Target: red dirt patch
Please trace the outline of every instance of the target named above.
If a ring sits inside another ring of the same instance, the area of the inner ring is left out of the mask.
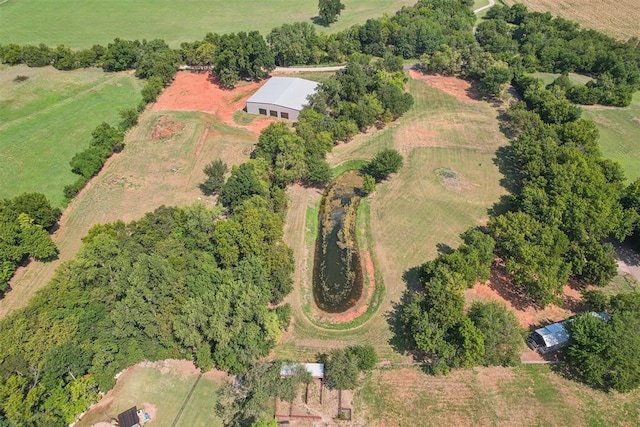
[[[154,124],[151,131],[151,135],[154,140],[163,139],[169,139],[175,134],[180,131],[184,128],[184,123],[178,121],[174,121],[165,116],[161,116],[163,117],[158,118]]]
[[[455,77],[442,76],[436,75],[426,75],[414,70],[410,70],[410,74],[413,79],[423,81],[429,85],[444,92],[453,96],[459,100],[466,102],[479,102],[480,95],[472,86],[469,82]]]
[[[468,304],[474,301],[490,301],[494,300],[499,301],[505,304],[514,312],[520,323],[525,328],[530,329],[544,323],[550,323],[559,321],[574,315],[580,300],[580,292],[569,286],[565,286],[561,297],[563,301],[563,306],[550,305],[542,309],[536,307],[529,301],[521,295],[514,291],[514,287],[507,276],[504,273],[494,270],[491,277],[487,283],[478,283],[472,288],[465,291],[465,299]]]
[[[268,117],[258,116],[250,123],[246,125],[241,125],[235,122],[233,118],[234,113],[241,110],[245,107],[246,101],[264,82],[241,83],[235,88],[231,90],[224,90],[211,80],[211,74],[201,73],[177,72],[173,82],[160,96],[151,111],[160,111],[169,110],[205,112],[216,116],[227,125],[247,129],[257,134],[275,120]]]

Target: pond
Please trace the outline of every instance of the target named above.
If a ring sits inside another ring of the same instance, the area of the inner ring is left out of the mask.
[[[313,292],[316,305],[322,310],[329,313],[337,313],[345,311],[355,305],[362,293],[363,287],[363,274],[355,235],[356,227],[356,215],[361,195],[361,190],[363,179],[356,171],[348,171],[339,176],[327,189],[323,196],[320,207],[318,236],[316,240],[313,274]]]

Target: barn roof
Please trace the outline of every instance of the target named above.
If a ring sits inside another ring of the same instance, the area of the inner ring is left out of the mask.
[[[318,83],[304,79],[299,78],[281,77],[272,77],[254,94],[248,99],[247,103],[258,103],[275,105],[300,111],[308,102],[307,97],[315,93]]]
[[[129,409],[118,415],[118,425],[121,427],[129,427],[138,426],[139,420],[137,413],[137,407],[133,407]]]
[[[324,378],[324,364],[320,363],[284,363],[281,368],[280,375],[285,377],[295,375],[296,371],[299,366],[303,367],[315,378]]]

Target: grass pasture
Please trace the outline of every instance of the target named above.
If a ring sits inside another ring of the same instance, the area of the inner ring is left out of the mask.
[[[610,0],[501,0],[504,4],[512,5],[516,3],[523,3],[530,11],[547,12],[579,23],[584,27],[599,30],[611,36],[624,40],[634,37],[640,37],[640,11],[637,0],[620,0],[616,1]]]
[[[76,153],[88,147],[93,129],[103,121],[113,124],[119,121],[118,110],[135,106],[139,100],[140,83],[131,73],[115,73],[107,74],[98,69],[90,69],[62,72],[51,67],[31,68],[21,65],[0,70],[0,175],[0,198],[11,197],[24,192],[40,192],[45,194],[54,205],[61,206],[63,202],[63,187],[78,179],[71,171],[69,162]],[[16,76],[25,76],[29,79],[20,82],[16,81]]]
[[[409,79],[408,87],[416,100],[412,109],[400,119],[383,130],[355,137],[353,141],[335,147],[328,160],[334,170],[372,158],[380,149],[390,147],[399,150],[404,156],[404,167],[388,181],[379,185],[370,200],[370,231],[374,256],[386,289],[380,309],[363,325],[347,330],[329,330],[317,327],[307,319],[301,308],[310,300],[309,292],[301,292],[299,288],[308,289],[312,260],[315,219],[308,216],[316,215],[320,195],[318,191],[294,187],[289,190],[290,204],[285,231],[285,240],[293,248],[296,261],[295,290],[287,299],[292,302],[293,326],[276,349],[275,356],[297,360],[311,359],[318,353],[333,347],[369,343],[375,346],[382,360],[405,361],[404,356],[391,346],[392,334],[386,317],[407,287],[402,278],[405,271],[435,257],[439,242],[455,247],[459,244],[459,234],[470,227],[485,222],[488,210],[504,192],[499,183],[501,175],[493,163],[496,149],[507,142],[498,129],[497,112],[487,103],[476,101],[464,95],[456,97],[420,80]],[[436,78],[437,82],[465,86],[464,81]],[[456,179],[444,179],[442,170],[453,171]]]
[[[152,417],[149,426],[160,427],[164,426],[181,427],[191,426],[208,427],[223,426],[222,420],[215,415],[216,392],[224,382],[222,373],[206,373],[198,380],[199,373],[189,361],[170,361],[150,363],[141,363],[130,368],[122,374],[114,388],[75,425],[79,427],[88,427],[99,422],[109,422],[110,418],[132,407],[145,408]],[[192,393],[187,402],[188,395],[193,388]],[[180,412],[184,404],[184,409]]]
[[[203,167],[218,157],[230,166],[247,161],[251,148],[258,138],[250,131],[225,125],[212,115],[202,113],[165,111],[157,112],[146,111],[140,118],[140,123],[127,134],[125,150],[121,153],[114,155],[105,165],[103,169],[71,203],[61,217],[60,226],[53,238],[60,251],[59,259],[48,263],[32,262],[25,268],[18,271],[11,284],[12,288],[0,302],[0,318],[15,309],[23,306],[36,291],[48,283],[60,263],[73,257],[80,246],[81,240],[93,225],[118,220],[131,221],[161,206],[189,205],[198,201],[212,206],[216,198],[203,196],[197,186],[204,178]]]
[[[477,368],[470,370],[457,370],[446,376],[430,376],[415,368],[380,370],[374,371],[365,378],[363,385],[355,396],[356,414],[366,426],[384,426],[388,425],[407,426],[543,426],[637,426],[640,422],[640,391],[623,394],[598,391],[565,378],[551,370],[549,365],[525,365],[515,368]]]
[[[140,0],[136,1],[120,0],[79,2],[72,0],[47,1],[43,0],[22,1],[18,0],[8,0],[0,3],[0,43],[38,44],[43,43],[50,45],[65,44],[73,48],[85,48],[97,43],[105,45],[117,37],[127,39],[163,39],[173,47],[178,47],[180,42],[202,39],[207,32],[222,33],[257,30],[265,35],[273,28],[282,24],[303,21],[310,22],[318,13],[318,2],[314,0],[304,0],[293,2],[286,0],[257,1],[253,0],[243,0],[230,3],[224,0]],[[403,6],[415,4],[415,0],[344,0],[345,8],[337,22],[329,27],[316,26],[318,30],[334,32],[386,13],[393,13]]]
[[[640,179],[640,91],[634,95],[631,105],[625,108],[603,107],[596,106],[585,108],[583,115],[595,121],[600,132],[600,146],[604,156],[621,163],[629,181]]]

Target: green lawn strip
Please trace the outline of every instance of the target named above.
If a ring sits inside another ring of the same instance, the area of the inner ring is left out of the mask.
[[[628,181],[630,182],[640,178],[640,91],[634,95],[631,106],[623,108],[613,108],[609,107],[585,109],[583,116],[595,121],[600,132],[600,146],[604,157],[620,162],[623,167]]]
[[[224,424],[222,420],[216,416],[215,409],[215,404],[217,397],[217,391],[221,388],[222,384],[203,376],[198,383],[177,424],[176,427],[194,427],[198,426],[205,427],[222,427]]]
[[[186,396],[196,380],[197,376],[184,376],[171,373],[163,374],[156,368],[136,368],[130,373],[126,375],[125,380],[113,396],[113,402],[110,406],[107,413],[91,412],[78,423],[77,427],[87,427],[99,421],[109,421],[107,417],[115,417],[120,413],[133,406],[142,408],[144,403],[156,405],[156,416],[153,422],[153,426],[171,426]]]
[[[299,21],[311,23],[318,12],[318,2],[314,0],[303,0],[296,2],[285,0],[273,0],[265,2],[247,0],[231,3],[220,0],[191,0],[187,2],[176,2],[172,0],[141,0],[137,1],[113,0],[106,2],[80,2],[69,0],[46,1],[42,0],[12,1],[0,3],[0,14],[2,21],[0,28],[0,41],[24,44],[35,44],[44,43],[50,45],[65,44],[75,48],[90,47],[96,43],[105,45],[117,37],[125,39],[164,39],[173,47],[179,47],[181,42],[202,39],[207,32],[223,33],[258,30],[265,35],[274,27]],[[392,14],[403,6],[413,5],[415,0],[342,0],[346,7],[337,22],[328,27],[315,25],[318,31],[335,32],[355,24],[362,24],[369,18],[378,17],[385,13]]]
[[[28,80],[20,84],[33,84],[32,88],[24,91],[32,94],[45,93],[45,98],[19,103],[2,102],[0,108],[14,119],[0,124],[4,127],[0,133],[0,180],[0,198],[11,197],[26,192],[40,192],[45,194],[54,206],[64,205],[63,187],[78,179],[71,171],[69,162],[75,154],[89,146],[92,131],[103,121],[116,125],[119,120],[118,111],[135,106],[139,100],[140,82],[131,75],[123,74],[101,74],[93,83],[71,82],[63,72],[55,71],[41,75],[41,79]],[[52,88],[49,79],[53,80],[62,77],[63,89],[59,92],[49,92]],[[95,70],[90,70],[91,78],[95,78]]]
[[[542,79],[546,85],[551,83],[561,75],[557,73],[537,72],[532,74],[535,78]],[[569,78],[572,83],[578,85],[583,85],[592,80],[592,78],[588,76],[575,73],[568,73]]]

